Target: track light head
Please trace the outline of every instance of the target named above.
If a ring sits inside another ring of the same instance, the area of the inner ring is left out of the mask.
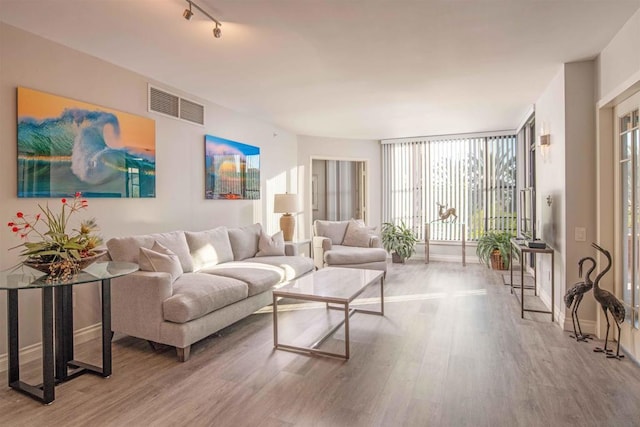
[[[185,9],[183,13],[183,17],[187,20],[190,20],[192,18],[193,14],[193,12],[189,9]]]
[[[221,36],[221,29],[220,29],[218,24],[216,22],[216,26],[213,30],[213,34],[215,38],[220,38]]]

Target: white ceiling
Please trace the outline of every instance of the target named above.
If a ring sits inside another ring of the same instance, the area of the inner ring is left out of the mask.
[[[640,0],[386,0],[194,0],[223,23],[221,40],[212,38],[212,22],[197,10],[191,22],[181,17],[187,0],[0,0],[0,20],[137,72],[217,104],[275,124],[297,134],[350,138],[374,139],[514,129],[563,63],[594,58],[640,6]]]

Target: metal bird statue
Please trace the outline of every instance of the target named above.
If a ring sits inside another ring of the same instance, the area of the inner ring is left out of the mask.
[[[572,337],[579,341],[585,342],[592,337],[587,334],[582,333],[578,315],[578,309],[585,293],[592,289],[593,285],[593,282],[590,277],[596,266],[596,262],[594,258],[590,257],[585,257],[579,260],[579,277],[582,277],[583,263],[586,261],[591,261],[592,265],[587,273],[584,281],[576,284],[566,292],[564,299],[567,309],[571,308],[571,312],[574,334]]]
[[[620,324],[625,320],[625,309],[622,303],[611,293],[599,287],[599,283],[603,276],[608,272],[612,265],[611,253],[593,242],[592,246],[603,254],[607,258],[608,264],[606,268],[598,274],[594,282],[593,287],[594,296],[596,300],[601,306],[607,322],[607,329],[605,337],[605,343],[604,348],[595,347],[594,352],[604,352],[608,358],[614,358],[619,360],[625,355],[620,355]],[[607,312],[610,311],[616,323],[618,334],[616,354],[612,354],[613,351],[607,348],[607,344],[610,324]]]

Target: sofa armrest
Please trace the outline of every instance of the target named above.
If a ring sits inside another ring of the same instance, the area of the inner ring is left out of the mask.
[[[138,271],[131,274],[111,280],[111,296],[112,330],[137,337],[154,341],[160,341],[160,324],[164,321],[163,312],[163,302],[173,294],[171,274],[163,272],[154,272]]]
[[[285,255],[288,256],[297,256],[299,253],[297,244],[295,244],[291,242],[286,242],[285,240]]]
[[[331,239],[326,237],[320,236],[314,236],[312,240],[313,251],[313,255],[314,263],[316,268],[320,269],[324,267],[324,253],[332,248],[332,243]]]

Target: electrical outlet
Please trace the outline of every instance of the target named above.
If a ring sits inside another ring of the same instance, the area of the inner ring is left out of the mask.
[[[574,234],[575,241],[583,242],[586,241],[586,228],[582,227],[575,227]]]

